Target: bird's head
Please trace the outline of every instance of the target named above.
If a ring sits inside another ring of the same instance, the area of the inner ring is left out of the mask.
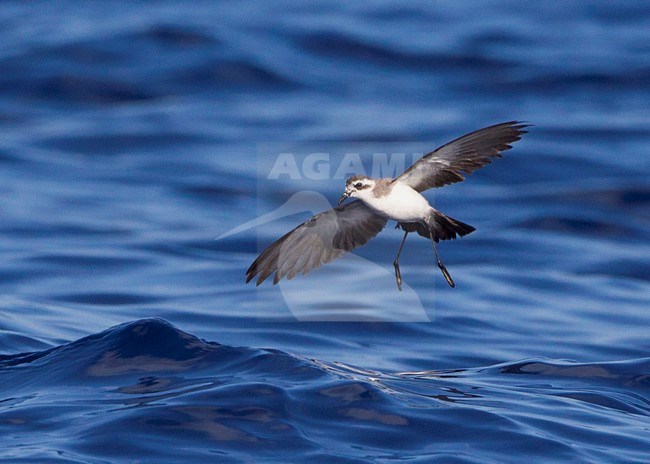
[[[367,177],[368,176],[355,175],[347,180],[345,190],[338,202],[339,207],[343,202],[343,201],[349,197],[354,197],[363,199],[366,195],[370,195],[375,185],[375,180]]]

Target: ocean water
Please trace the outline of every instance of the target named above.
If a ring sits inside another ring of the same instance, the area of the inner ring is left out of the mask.
[[[650,441],[650,9],[647,2],[541,2],[533,8],[522,2],[176,2],[37,2],[0,3],[0,411],[0,460],[13,463],[254,462],[648,462]],[[347,169],[395,168],[468,131],[515,118],[534,125],[502,158],[459,183],[427,194],[440,210],[478,228],[460,241],[440,243],[441,254],[458,287],[448,288],[436,267],[430,242],[410,236],[400,262],[406,288],[396,291],[392,263],[402,235],[390,225],[365,247],[326,267],[277,286],[245,284],[245,270],[263,248],[313,214],[335,203],[342,191]],[[273,176],[282,155],[296,164]]]

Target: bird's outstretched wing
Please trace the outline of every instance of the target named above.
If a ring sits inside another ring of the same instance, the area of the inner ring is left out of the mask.
[[[261,253],[246,272],[248,282],[258,275],[256,284],[258,285],[275,272],[273,283],[277,283],[284,277],[291,279],[300,273],[306,274],[310,271],[334,260],[357,247],[365,244],[385,227],[387,220],[373,212],[362,201],[356,200],[338,207],[327,210],[314,216],[280,238]]]
[[[446,144],[427,154],[416,162],[396,179],[405,183],[419,192],[435,187],[439,187],[464,180],[466,175],[490,163],[492,159],[501,157],[501,152],[511,148],[511,143],[519,140],[523,134],[528,133],[524,129],[530,125],[516,121],[511,121],[480,129],[465,135]]]

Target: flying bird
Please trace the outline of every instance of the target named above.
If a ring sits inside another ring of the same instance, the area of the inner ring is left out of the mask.
[[[389,220],[397,221],[396,228],[402,228],[404,234],[393,263],[397,287],[402,291],[402,280],[399,264],[399,258],[409,233],[415,233],[432,242],[437,264],[447,282],[452,287],[456,286],[439,255],[437,245],[440,240],[451,240],[474,232],[474,227],[444,214],[432,207],[421,193],[426,190],[462,181],[469,174],[488,164],[522,137],[529,125],[518,121],[510,121],[477,130],[454,140],[432,151],[417,161],[398,177],[374,179],[366,176],[356,175],[348,179],[337,207],[321,212],[298,226],[273,243],[258,256],[246,272],[247,283],[257,276],[256,285],[260,284],[273,274],[273,284],[277,284],[283,277],[290,279],[319,267],[366,243],[383,229]],[[347,198],[357,198],[345,203]]]

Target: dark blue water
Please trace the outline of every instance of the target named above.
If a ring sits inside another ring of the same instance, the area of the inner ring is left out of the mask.
[[[0,458],[7,462],[129,463],[134,462],[648,462],[650,432],[650,10],[646,2],[551,2],[532,6],[522,2],[349,3],[243,2],[89,2],[3,2],[0,6],[0,371]],[[391,226],[356,254],[280,286],[243,284],[245,271],[262,247],[338,198],[344,185],[341,163],[349,152],[358,154],[370,175],[376,154],[403,153],[408,160],[471,130],[516,118],[536,125],[502,158],[461,183],[428,194],[440,210],[478,228],[471,236],[439,247],[458,288],[446,288],[427,241],[410,237],[401,261],[405,292],[396,291],[391,264],[402,234]],[[283,152],[297,160],[296,174],[274,178],[269,173]],[[303,161],[313,153],[327,153],[326,161],[310,166]],[[280,209],[274,221],[249,222]]]

